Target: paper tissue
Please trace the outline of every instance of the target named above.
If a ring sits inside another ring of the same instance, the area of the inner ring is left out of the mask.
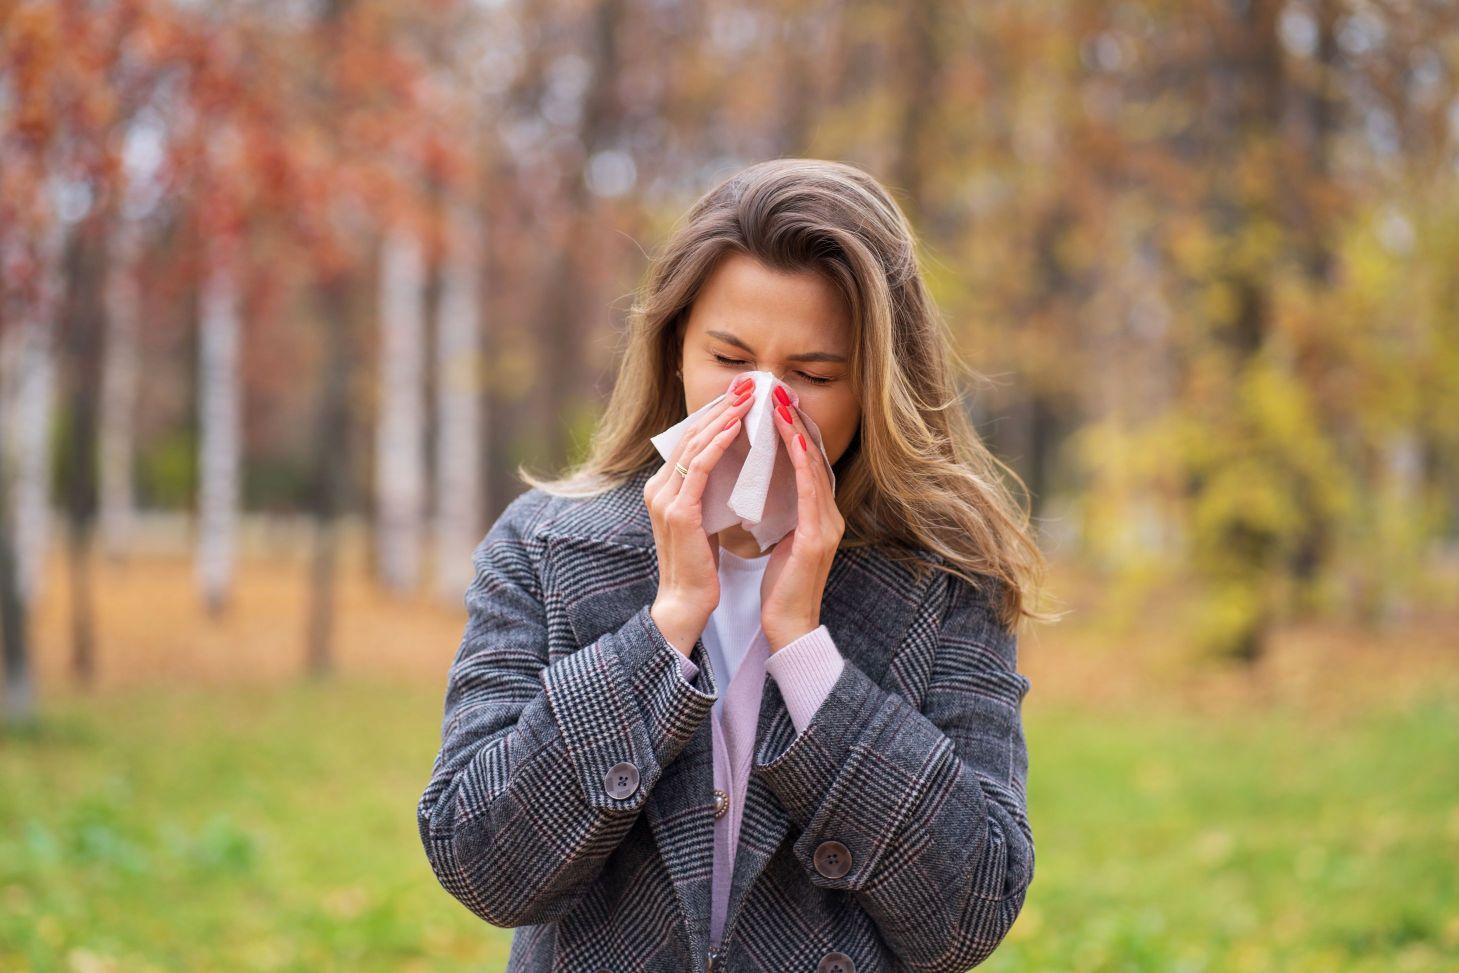
[[[754,371],[738,374],[730,386],[748,377],[754,381],[753,398],[738,433],[709,475],[702,498],[704,530],[711,535],[738,523],[756,539],[762,554],[794,528],[797,522],[797,497],[794,466],[775,424],[773,390],[778,380],[768,371]],[[729,389],[681,421],[650,439],[666,461],[696,420],[730,394]],[[803,411],[799,416],[809,434],[807,444],[815,447],[807,452],[812,459],[819,456],[826,465],[828,477],[834,490],[835,475],[823,446],[820,430]],[[795,391],[786,386],[793,403],[799,401]]]

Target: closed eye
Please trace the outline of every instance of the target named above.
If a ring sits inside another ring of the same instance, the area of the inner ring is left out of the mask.
[[[803,376],[806,380],[816,385],[821,385],[830,384],[834,379],[817,376],[806,373],[802,371],[797,373]],[[717,353],[713,353],[713,357],[721,364],[735,366],[746,365],[750,363],[740,360],[730,359]]]

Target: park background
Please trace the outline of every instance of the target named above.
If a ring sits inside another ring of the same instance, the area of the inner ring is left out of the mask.
[[[471,549],[520,486],[517,467],[553,472],[583,453],[614,376],[623,323],[648,255],[692,200],[743,164],[786,155],[860,164],[888,185],[917,228],[925,272],[968,372],[963,407],[1018,481],[1052,565],[1044,606],[1067,615],[1020,635],[1037,871],[1022,915],[986,970],[1191,972],[1453,971],[1459,964],[1459,43],[1459,7],[1439,0],[793,1],[556,0],[248,2],[0,0],[0,625],[4,638],[4,729],[0,736],[0,970],[500,970],[512,933],[484,925],[436,885],[413,816],[438,746],[445,677],[462,632]]]

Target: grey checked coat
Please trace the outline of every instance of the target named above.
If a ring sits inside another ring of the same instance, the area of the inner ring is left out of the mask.
[[[693,685],[683,680],[676,654],[648,614],[658,586],[657,553],[643,493],[649,469],[596,498],[561,498],[534,488],[514,499],[474,551],[475,577],[465,596],[469,618],[445,688],[442,746],[417,809],[420,838],[440,885],[478,916],[495,926],[514,927],[508,973],[680,973],[706,971],[714,822],[711,706],[720,689],[701,640],[690,655],[700,670]],[[710,973],[962,971],[983,961],[1003,939],[1021,909],[1033,872],[1034,854],[1025,796],[1027,757],[1020,710],[1030,682],[1016,670],[1016,636],[997,624],[986,595],[939,570],[919,576],[874,547],[840,549],[830,571],[820,615],[848,663],[810,725],[798,737],[774,679],[766,678],[720,957]],[[817,846],[834,839],[849,851],[850,869],[831,879],[817,865]]]

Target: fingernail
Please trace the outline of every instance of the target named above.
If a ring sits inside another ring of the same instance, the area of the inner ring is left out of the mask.
[[[730,428],[739,422],[739,418],[735,417],[730,420],[722,427],[722,431]]]
[[[787,423],[792,423],[793,421],[790,413],[784,404],[780,405],[777,405],[776,410]]]
[[[787,406],[792,404],[791,398],[783,385],[777,385],[774,390],[774,395],[779,402]]]
[[[800,447],[803,451],[807,449],[805,440],[803,435],[797,433],[797,439]]]
[[[753,384],[754,381],[745,376],[741,376],[732,384],[732,392],[738,394],[744,390],[748,384]]]
[[[746,391],[738,398],[731,405],[736,406],[740,405],[746,401],[751,397],[752,393],[751,391]]]

